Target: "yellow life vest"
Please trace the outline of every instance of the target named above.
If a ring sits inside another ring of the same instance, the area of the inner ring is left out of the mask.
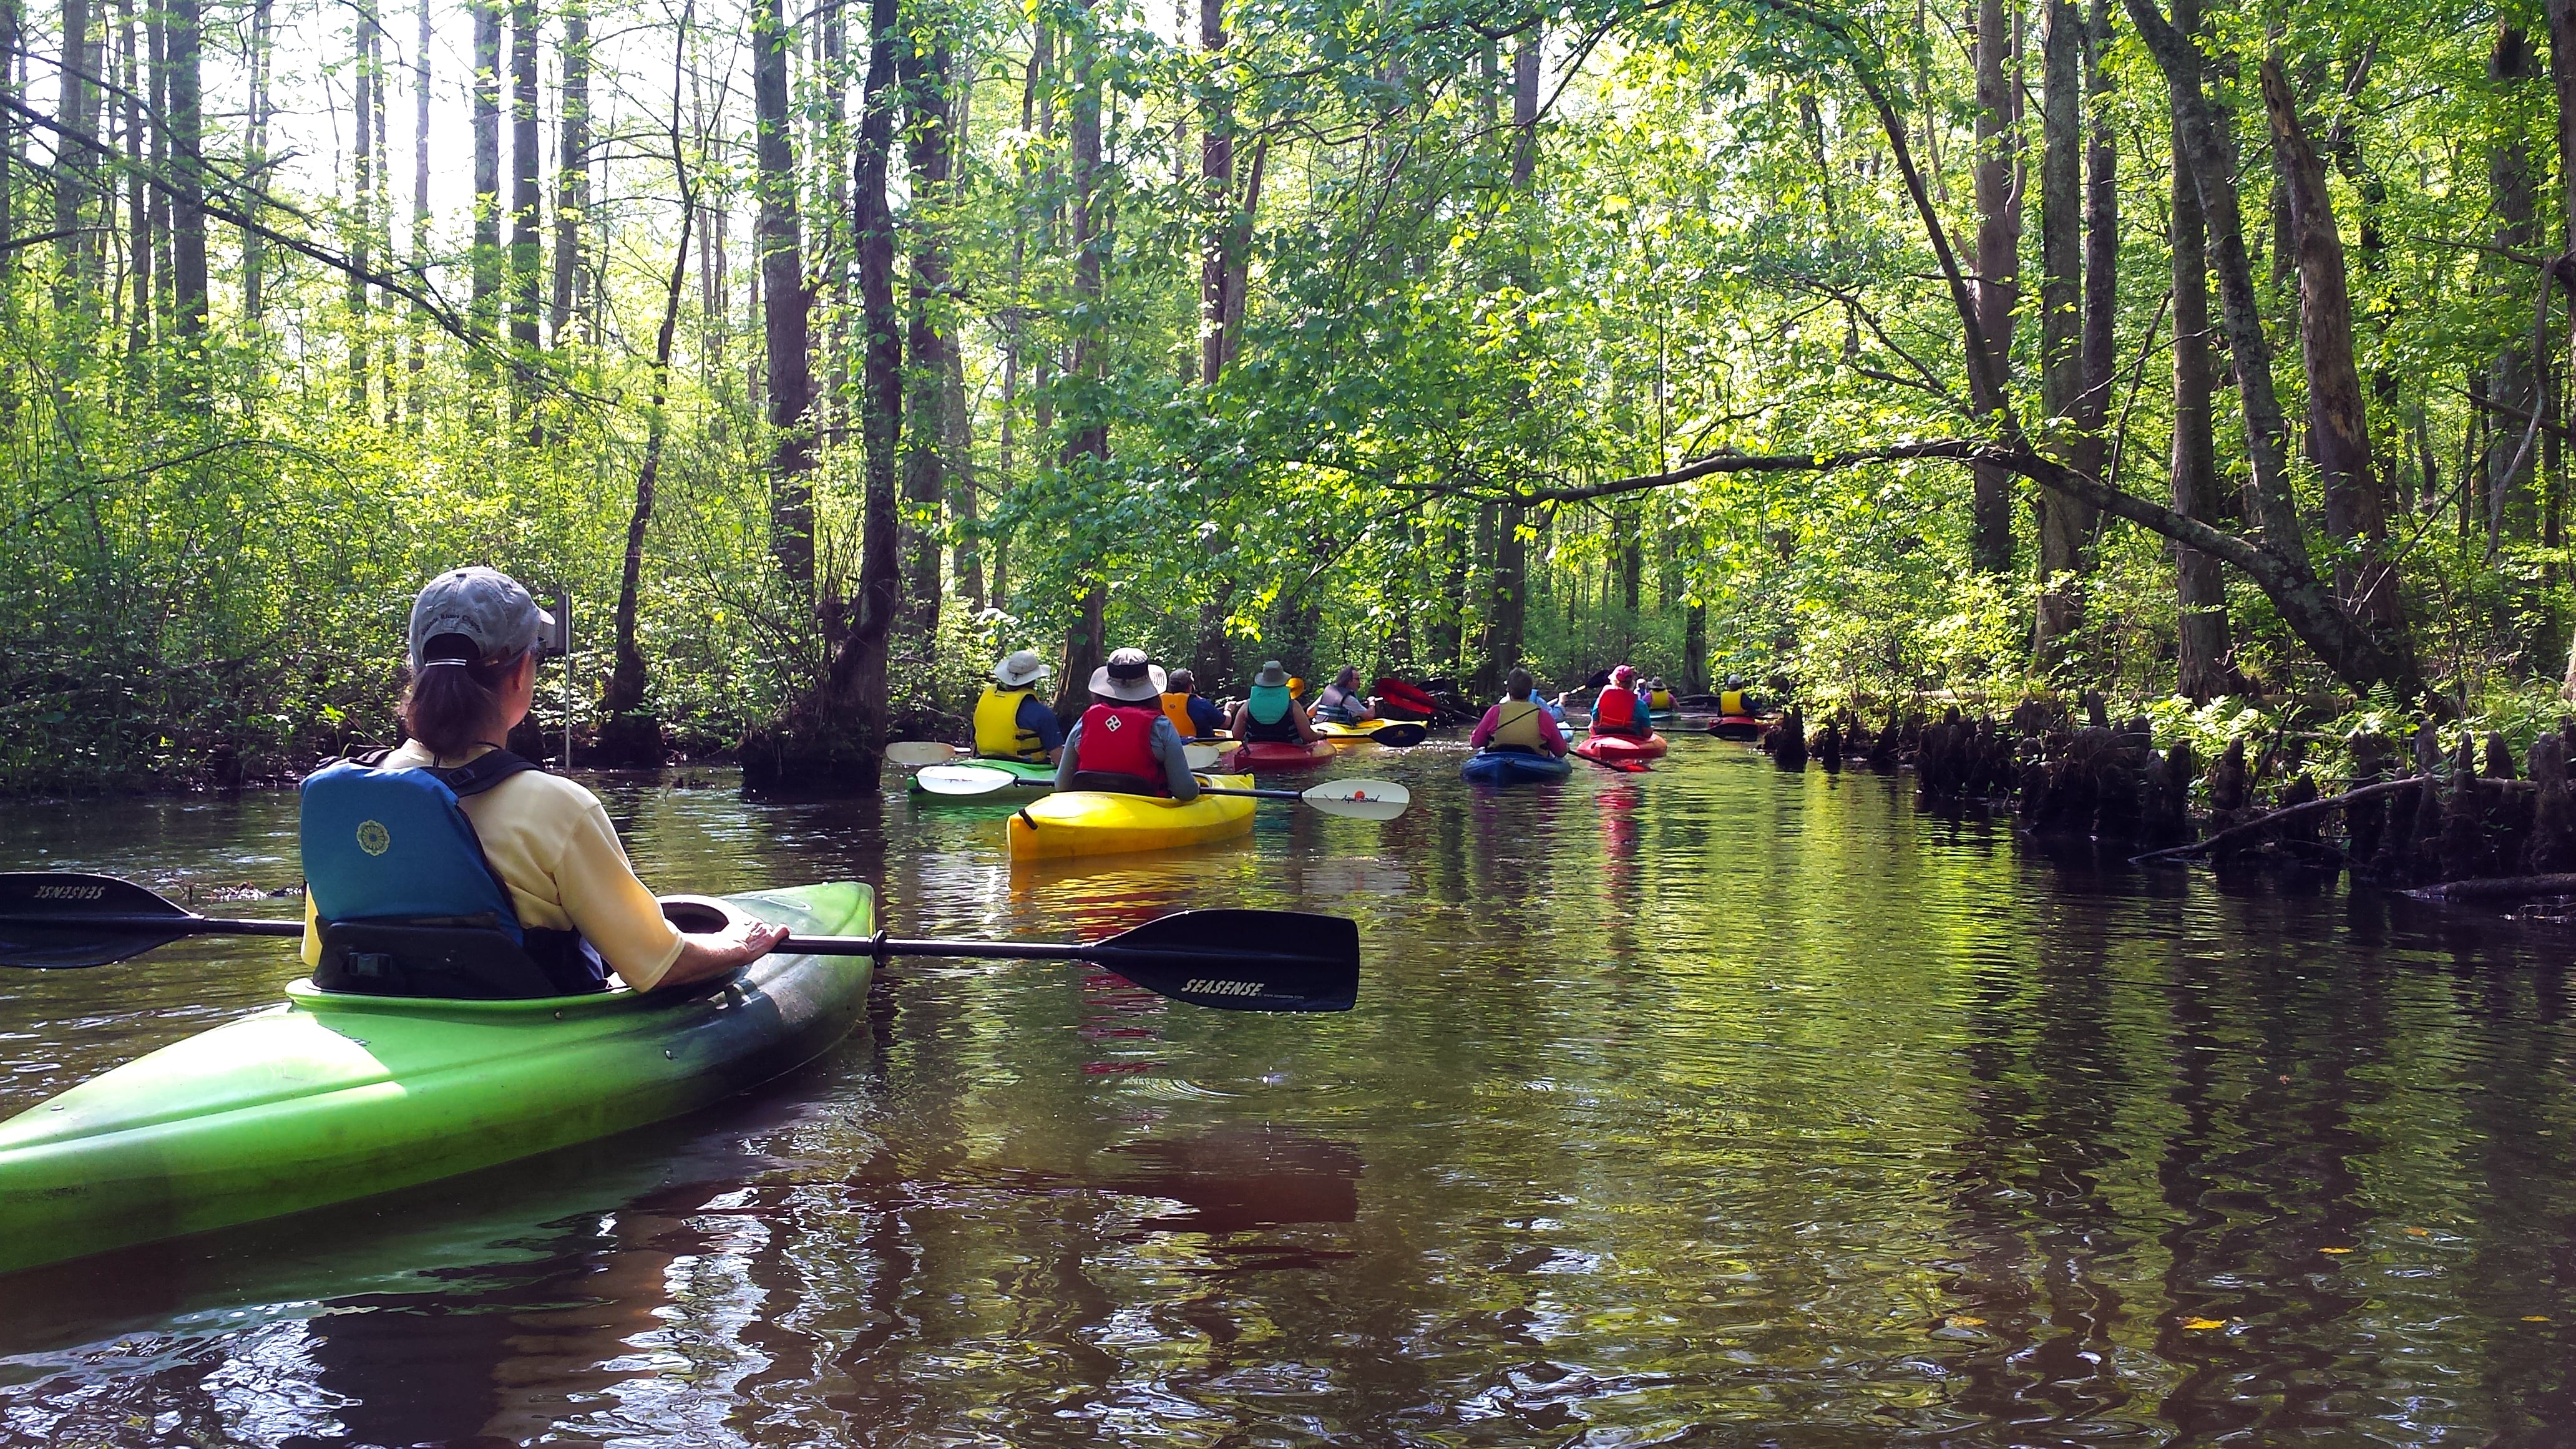
[[[1185,743],[1194,738],[1198,732],[1188,707],[1192,695],[1187,692],[1166,692],[1160,695],[1160,706],[1165,716],[1171,720]]]
[[[1497,707],[1497,725],[1488,742],[1493,745],[1518,747],[1542,753],[1550,752],[1538,721],[1546,711],[1534,701],[1505,699]],[[1513,713],[1516,708],[1522,712]]]
[[[1659,711],[1671,710],[1675,699],[1669,689],[1652,691],[1648,696],[1649,709]]]
[[[1739,716],[1751,715],[1752,711],[1747,704],[1747,691],[1737,690],[1722,691],[1719,697],[1719,711],[1720,715]]]
[[[976,753],[983,757],[1039,762],[1045,759],[1045,749],[1038,735],[1019,726],[1017,715],[1021,702],[1032,697],[1033,691],[1026,688],[1008,690],[989,684],[975,707],[974,718]]]

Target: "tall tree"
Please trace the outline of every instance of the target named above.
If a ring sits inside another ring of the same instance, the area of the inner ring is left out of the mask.
[[[1075,328],[1070,374],[1084,384],[1058,464],[1080,489],[1101,486],[1109,453],[1110,429],[1104,403],[1094,386],[1102,376],[1103,237],[1097,225],[1102,163],[1102,94],[1095,66],[1100,42],[1092,21],[1096,0],[1080,0],[1082,24],[1072,35],[1072,77],[1069,136],[1073,174],[1069,210],[1074,288],[1080,319]],[[1106,584],[1097,553],[1083,563],[1084,592],[1069,630],[1055,707],[1060,715],[1070,715],[1083,697],[1090,676],[1106,659]]]
[[[2175,334],[2172,368],[2173,426],[2169,468],[2171,506],[2182,516],[2206,522],[2217,521],[2218,488],[2213,409],[2215,367],[2211,345],[2206,242],[2198,194],[2178,134],[2171,139],[2174,161],[2170,182],[2171,309]],[[2200,704],[2232,691],[2235,682],[2230,631],[2221,563],[2207,552],[2177,540],[2170,545],[2175,560],[2178,621],[2177,692]],[[2196,0],[2175,0],[2176,27],[2194,26]]]
[[[274,41],[272,0],[253,0],[247,61],[249,102],[242,169],[258,191],[265,191],[269,129],[273,111],[271,80]],[[262,319],[265,303],[266,241],[256,228],[244,226],[240,238],[241,280],[244,316],[255,325]],[[151,205],[157,214],[161,204],[156,191]],[[255,193],[245,204],[256,209]]]
[[[2200,203],[2212,266],[2218,277],[2226,342],[2235,375],[2251,476],[2249,492],[2262,547],[2300,572],[2311,566],[2304,531],[2287,470],[2287,433],[2272,371],[2272,352],[2244,234],[2232,122],[2212,101],[2205,87],[2205,60],[2195,34],[2167,21],[2152,0],[2124,0],[2131,19],[2166,79],[2173,131],[2182,139],[2178,154]]]
[[[1491,695],[1499,688],[1507,671],[1521,662],[1526,624],[1527,546],[1523,534],[1527,514],[1516,501],[1503,507],[1496,522],[1488,596],[1489,645],[1479,662],[1475,678],[1479,695]],[[1514,197],[1526,197],[1534,190],[1541,69],[1545,40],[1544,25],[1535,24],[1521,37],[1511,65],[1512,110],[1509,185]],[[1534,291],[1536,278],[1525,251],[1515,264],[1516,280],[1522,292]],[[1524,235],[1523,246],[1535,246],[1537,238]]]
[[[2042,439],[2054,455],[2073,464],[2084,390],[2082,215],[2083,110],[2081,88],[2082,20],[2074,0],[2043,0],[2042,52],[2039,369],[2042,416],[2049,421]],[[2043,662],[2054,658],[2059,641],[2074,630],[2081,617],[2080,575],[2088,572],[2087,555],[2098,512],[2081,502],[2040,490],[2034,495],[2040,588],[2035,625],[2035,653]]]
[[[511,342],[524,358],[541,346],[544,311],[543,277],[544,227],[540,161],[541,125],[539,89],[540,15],[537,0],[512,0],[511,79],[511,227],[508,256]],[[512,387],[514,410],[526,405],[525,387]]]
[[[862,549],[855,616],[834,662],[832,686],[871,757],[884,746],[888,726],[888,656],[893,626],[900,610],[897,481],[901,420],[902,337],[893,288],[896,237],[888,186],[899,97],[896,80],[899,25],[898,0],[870,0],[869,59],[856,161],[854,239],[858,266],[863,344],[861,429],[863,457]]]
[[[468,0],[473,20],[474,70],[471,107],[474,193],[469,316],[478,335],[489,338],[496,331],[499,318],[502,264],[500,245],[500,76],[502,61],[501,0]],[[489,367],[479,349],[475,355],[479,367]]]
[[[431,103],[433,23],[432,0],[417,0],[417,39],[413,65],[414,103],[414,156],[411,249],[412,268],[417,276],[429,275],[432,216],[430,186]],[[415,301],[411,317],[411,334],[407,360],[406,411],[417,426],[424,406],[422,378],[426,365],[426,336],[430,320],[425,306]]]
[[[168,128],[170,133],[172,261],[175,327],[182,340],[196,340],[207,331],[209,288],[201,108],[202,29],[199,0],[162,0],[168,19]],[[186,388],[191,396],[202,397],[206,382],[199,359],[190,359],[196,373]]]
[[[563,9],[562,91],[555,202],[553,271],[550,321],[551,346],[563,348],[578,313],[584,312],[588,279],[586,247],[590,162],[590,81],[591,47],[586,0],[568,0]]]
[[[810,298],[804,278],[788,70],[794,40],[779,0],[766,0],[755,14],[753,38],[754,89],[760,205],[757,238],[765,323],[767,416],[772,438],[770,473],[770,546],[781,572],[801,602],[812,606],[815,578],[812,501],[815,442],[811,423]]]
[[[2509,258],[2528,254],[2537,244],[2538,182],[2529,148],[2518,135],[2502,134],[2490,144],[2487,160],[2494,225],[2491,240],[2496,251],[2483,269],[2491,283],[2519,298],[2527,273]],[[2529,537],[2531,518],[2532,450],[2524,448],[2525,427],[2504,426],[2493,429],[2485,469],[2494,502],[2490,512],[2496,536]],[[2515,325],[2494,357],[2485,388],[2486,399],[2529,416],[2540,412],[2540,363],[2524,309],[2516,309]],[[2509,94],[2536,76],[2537,64],[2528,35],[2510,19],[2500,22],[2488,62],[2489,79],[2500,93]]]
[[[353,30],[352,100],[351,203],[347,250],[352,265],[344,278],[349,316],[349,381],[351,410],[360,417],[367,417],[373,368],[369,348],[369,291],[366,275],[373,262],[372,249],[376,110],[371,92],[379,81],[372,64],[372,40],[377,21],[375,0],[358,0]]]
[[[2387,507],[2373,465],[2363,392],[2356,362],[2346,257],[2327,189],[2324,164],[2298,116],[2296,100],[2277,54],[2261,62],[2260,79],[2270,124],[2276,166],[2289,191],[2292,239],[2299,279],[2299,331],[2308,386],[2308,443],[2323,486],[2325,527],[2335,546],[2335,575],[2339,594],[2355,616],[2390,634],[2389,647],[2402,648],[2400,600],[2394,560],[2388,553]]]
[[[55,243],[65,275],[86,283],[95,273],[94,252],[85,223],[96,181],[98,48],[93,36],[95,21],[87,0],[63,0],[60,75],[57,120],[63,140],[55,170]]]
[[[151,271],[153,243],[144,162],[142,99],[147,83],[141,72],[132,0],[117,0],[118,42],[118,88],[122,102],[121,125],[126,173],[126,219],[127,273],[131,281],[131,311],[128,321],[128,355],[140,358],[151,337]]]
[[[1989,373],[1997,387],[1987,406],[1999,412],[2010,408],[2011,341],[2019,302],[2019,251],[2021,234],[2020,55],[2014,8],[2002,0],[1976,0],[1974,35],[1976,167],[1974,191],[1979,222],[1976,251],[1976,298],[1979,323],[1987,344]],[[1974,467],[1970,545],[1973,564],[1986,573],[2000,575],[2012,568],[2012,478],[2008,472],[1986,463]]]
[[[953,156],[950,49],[947,34],[934,23],[919,22],[901,44],[901,78],[908,106],[907,158],[911,189],[911,262],[906,415],[913,419],[903,458],[907,534],[911,544],[906,599],[909,622],[926,656],[937,634],[943,589],[941,510],[945,495],[943,419],[950,343],[945,316],[949,301],[949,264],[944,235]]]

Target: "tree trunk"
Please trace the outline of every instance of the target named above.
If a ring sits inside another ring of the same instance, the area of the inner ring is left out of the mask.
[[[948,305],[949,269],[943,234],[952,154],[950,81],[951,60],[946,37],[906,36],[901,73],[908,102],[907,157],[912,200],[907,214],[912,233],[906,414],[914,419],[903,460],[908,540],[907,619],[926,660],[937,635],[944,587],[942,506],[945,498],[943,418],[949,344],[942,310]]]
[[[752,40],[760,204],[758,228],[759,270],[765,321],[767,417],[772,434],[770,548],[799,603],[812,607],[815,581],[811,479],[815,458],[811,421],[810,300],[804,280],[788,72],[793,40],[780,0],[765,0],[756,16]]]
[[[2094,108],[2087,162],[2087,201],[2085,223],[2085,311],[2081,361],[2082,387],[2074,417],[2081,430],[2073,446],[2071,461],[2078,471],[2102,478],[2108,461],[2107,429],[2117,368],[2116,333],[2120,239],[2117,176],[2117,143],[2110,104],[2117,88],[2108,57],[2114,41],[2111,0],[2093,0],[2085,50],[2086,92]]]
[[[82,229],[97,177],[93,146],[97,132],[97,53],[91,37],[94,21],[88,0],[64,0],[62,8],[61,75],[56,115],[64,134],[55,171],[55,243],[65,277],[85,285],[94,274],[93,252]]]
[[[981,541],[974,532],[979,519],[978,480],[973,458],[973,417],[966,392],[962,348],[947,348],[941,412],[942,449],[947,460],[951,510],[958,527],[952,562],[958,589],[972,611],[979,614],[988,606]]]
[[[370,34],[376,22],[375,0],[358,0],[353,35],[355,53],[352,77],[351,226],[348,253],[354,267],[345,280],[349,321],[349,393],[351,413],[360,420],[369,418],[371,365],[369,342],[370,293],[363,274],[372,264],[374,131],[371,89],[377,82],[370,64]]]
[[[2388,634],[2387,647],[2404,652],[2397,570],[2388,553],[2386,505],[2373,469],[2364,400],[2355,357],[2345,254],[2328,195],[2324,166],[2297,117],[2295,99],[2276,55],[2261,63],[2261,82],[2270,121],[2276,165],[2289,190],[2300,289],[2300,335],[2308,385],[2309,448],[2323,481],[2326,529],[2336,545],[2337,590],[2357,619]]]
[[[2212,404],[2216,373],[2209,343],[2210,327],[2206,246],[2199,200],[2176,140],[2171,187],[2171,290],[2175,337],[2173,367],[2174,422],[2170,464],[2172,508],[2181,515],[2206,522],[2215,521],[2218,489]],[[2176,540],[2170,546],[2175,559],[2178,615],[2177,692],[2201,704],[2235,689],[2231,634],[2219,562],[2207,553]]]
[[[431,52],[434,37],[431,0],[418,0],[416,49],[413,67],[415,111],[414,138],[415,144],[411,246],[412,266],[422,275],[427,275],[430,259],[432,213],[430,200]],[[406,413],[416,427],[422,419],[424,403],[422,375],[425,369],[426,334],[430,324],[426,309],[415,303],[411,316],[411,334],[407,355]]]
[[[1527,550],[1522,534],[1527,512],[1518,503],[1504,505],[1494,529],[1493,565],[1489,591],[1489,645],[1479,662],[1474,680],[1480,697],[1498,691],[1509,669],[1521,663],[1526,632]],[[1545,28],[1536,24],[1524,34],[1512,62],[1513,117],[1510,183],[1513,193],[1527,195],[1534,185],[1537,122]],[[1534,270],[1527,256],[1527,241],[1516,263],[1518,283],[1524,292],[1535,290]]]
[[[474,332],[487,339],[497,331],[502,260],[500,249],[500,70],[502,62],[500,0],[468,0],[474,23],[473,43],[475,72],[472,86],[471,121],[475,194],[471,253],[469,315]],[[489,361],[478,348],[472,360],[478,374],[488,375]]]
[[[897,46],[902,42],[897,0],[870,0],[869,58],[856,163],[854,240],[856,244],[864,354],[861,379],[863,476],[861,569],[855,617],[835,655],[832,682],[834,703],[856,727],[870,781],[889,726],[888,657],[892,629],[900,613],[898,471],[901,421],[902,321],[893,293],[896,238],[887,185],[900,97],[896,88]]]
[[[671,359],[685,281],[696,197],[685,173],[685,154],[675,125],[673,132],[675,170],[681,171],[681,230],[666,283],[665,302],[654,353],[646,445],[639,469],[628,528],[615,619],[615,661],[604,697],[600,749],[605,764],[661,764],[662,742],[658,718],[643,709],[649,684],[648,666],[636,637],[642,563],[668,431],[667,408]]]
[[[586,0],[568,0],[563,9],[564,36],[561,44],[562,94],[556,182],[553,269],[550,314],[551,346],[562,349],[582,310],[587,278],[585,238],[589,205],[590,49]]]
[[[1101,94],[1094,67],[1098,44],[1089,19],[1095,0],[1083,0],[1084,28],[1074,39],[1074,66],[1069,140],[1074,171],[1070,216],[1075,291],[1083,319],[1074,330],[1071,372],[1090,384],[1100,377],[1100,304],[1103,294],[1103,259],[1094,216],[1101,154]],[[1105,585],[1095,558],[1084,567],[1086,590],[1068,635],[1055,707],[1062,717],[1084,696],[1091,673],[1105,661]],[[1073,418],[1060,463],[1078,488],[1097,486],[1108,455],[1109,429],[1096,388],[1085,388]]]
[[[2560,271],[2566,271],[2566,257],[2576,256],[2576,0],[2547,0],[2549,35],[2549,66],[2556,104],[2557,172],[2560,184]],[[2569,658],[2562,679],[2562,698],[2576,704],[2576,642],[2571,642]],[[2571,311],[2569,345],[2576,349],[2576,311]],[[2561,278],[2562,285],[2576,285],[2576,279]]]
[[[2080,449],[2075,434],[2084,398],[2083,303],[2083,111],[2081,91],[2082,21],[2074,0],[2043,0],[2040,366],[2041,412],[2050,422],[2044,441],[2054,455],[2075,467]],[[2081,577],[2090,571],[2087,560],[2097,515],[2077,501],[2042,491],[2035,494],[2039,587],[2033,654],[2044,665],[2055,659],[2060,641],[2077,627],[2081,617]]]
[[[2519,140],[2500,141],[2488,151],[2488,169],[2495,226],[2492,239],[2498,255],[2483,268],[2493,285],[2511,295],[2520,295],[2528,272],[2503,258],[2527,254],[2540,243],[2536,223],[2538,188],[2532,154]],[[2524,429],[2499,428],[2486,467],[2500,506],[2491,512],[2497,537],[2528,541],[2532,523],[2530,458],[2521,446]],[[2539,366],[2525,308],[2515,308],[2512,330],[2494,360],[2486,390],[2488,399],[2530,414],[2539,412]],[[2536,62],[2528,36],[2518,25],[2501,23],[2489,60],[2488,75],[2500,96],[2510,96],[2535,76]]]
[[[199,0],[167,0],[169,81],[167,122],[170,138],[173,199],[171,209],[175,327],[182,340],[204,335],[208,320],[208,260],[201,147],[202,125],[200,98],[202,39]],[[207,381],[200,365],[186,390],[201,400]]]
[[[2310,566],[2304,531],[2287,471],[2286,430],[2272,375],[2272,355],[2243,233],[2235,144],[2230,124],[2204,92],[2202,56],[2193,32],[2166,21],[2151,0],[2124,0],[2129,14],[2167,80],[2174,132],[2181,138],[2176,156],[2192,179],[2220,283],[2222,310],[2246,437],[2254,519],[2264,546],[2302,572]]]
[[[1206,219],[1202,240],[1200,295],[1200,380],[1202,387],[1215,387],[1223,369],[1228,311],[1227,290],[1234,239],[1233,125],[1230,95],[1215,77],[1228,40],[1223,27],[1224,0],[1200,0],[1200,40],[1210,76],[1206,98],[1201,151],[1201,202]]]
[[[152,301],[151,297],[152,245],[149,192],[144,175],[144,120],[142,102],[144,87],[132,0],[117,0],[120,87],[123,92],[124,151],[127,166],[126,193],[128,273],[131,279],[132,310],[128,324],[128,355],[140,359],[151,340]],[[0,53],[0,65],[9,59]]]
[[[512,0],[511,70],[511,168],[512,172],[511,227],[508,257],[512,345],[523,359],[541,346],[543,313],[543,192],[540,179],[541,136],[538,85],[540,22],[537,0]],[[511,391],[514,418],[528,403],[526,386],[515,383]]]
[[[1996,415],[2010,412],[2011,341],[2019,298],[2018,280],[2021,200],[2019,165],[2020,65],[2013,29],[2013,9],[2002,0],[1977,0],[1974,35],[1977,163],[1974,173],[1978,216],[1976,298],[1979,324],[1987,345],[1989,373],[1999,391],[1986,404]],[[1994,576],[2012,569],[2012,478],[2007,472],[1981,465],[1973,470],[1971,557],[1975,568]]]

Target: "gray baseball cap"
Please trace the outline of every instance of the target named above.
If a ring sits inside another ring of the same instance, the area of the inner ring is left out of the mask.
[[[516,580],[489,567],[469,566],[451,570],[433,579],[417,597],[410,617],[409,656],[414,670],[426,664],[425,652],[430,641],[442,635],[458,634],[473,642],[479,655],[475,662],[497,662],[512,658],[551,639],[555,621]]]

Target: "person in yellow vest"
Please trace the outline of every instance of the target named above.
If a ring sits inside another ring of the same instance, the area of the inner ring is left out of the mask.
[[[1224,714],[1215,703],[1196,693],[1193,671],[1184,668],[1169,671],[1165,692],[1160,695],[1161,707],[1184,741],[1217,737],[1224,733],[1226,722]]]
[[[1748,689],[1745,680],[1739,675],[1729,675],[1719,695],[1719,714],[1723,716],[1744,717],[1758,716],[1768,708],[1768,702]]]
[[[1676,698],[1661,677],[1653,677],[1646,682],[1644,693],[1649,710],[1653,712],[1670,712],[1675,706]]]
[[[996,663],[991,682],[976,704],[973,717],[976,753],[979,757],[1050,763],[1056,762],[1064,741],[1063,729],[1052,708],[1037,696],[1037,689],[1051,674],[1051,668],[1032,650],[1019,650]]]

